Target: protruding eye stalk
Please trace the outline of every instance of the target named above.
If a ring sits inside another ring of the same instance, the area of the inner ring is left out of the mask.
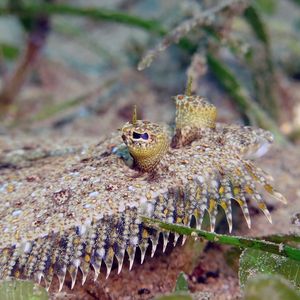
[[[133,113],[132,122],[127,122],[122,128],[122,138],[125,144],[127,145],[129,152],[133,158],[135,167],[141,171],[146,172],[154,172],[157,166],[162,159],[166,152],[169,146],[169,140],[168,135],[162,127],[157,124],[147,121],[141,120],[137,120],[136,108],[134,108]]]

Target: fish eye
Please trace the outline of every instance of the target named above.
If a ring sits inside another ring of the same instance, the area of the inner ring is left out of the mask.
[[[133,137],[134,139],[138,139],[141,138],[141,134],[137,133],[138,132],[133,132],[132,138]]]
[[[141,138],[145,140],[148,140],[149,136],[148,133],[143,133],[142,135],[141,133]]]
[[[147,132],[146,134],[146,132],[141,134],[136,132],[132,132],[134,133],[132,135],[133,139],[138,139],[142,138],[144,140],[148,140],[149,136]]]

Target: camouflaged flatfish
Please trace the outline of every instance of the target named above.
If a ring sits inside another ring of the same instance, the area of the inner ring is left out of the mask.
[[[141,217],[144,216],[172,223],[190,226],[192,221],[200,229],[205,211],[210,216],[210,230],[214,230],[218,205],[224,209],[230,232],[232,228],[231,200],[238,201],[249,227],[251,223],[247,202],[254,200],[271,223],[271,217],[264,200],[269,195],[285,202],[285,198],[271,186],[271,177],[252,163],[251,159],[264,154],[273,140],[272,134],[264,130],[241,126],[220,124],[216,123],[216,108],[204,99],[197,96],[179,95],[175,97],[176,107],[176,128],[136,119],[135,113],[131,122],[126,123],[121,130],[103,141],[80,150],[41,158],[30,164],[15,169],[14,173],[1,171],[0,188],[0,279],[11,277],[33,279],[41,283],[42,278],[48,289],[55,274],[58,278],[61,290],[67,271],[71,275],[73,288],[79,268],[82,272],[83,284],[92,266],[96,280],[103,262],[106,266],[108,277],[115,257],[118,262],[118,272],[121,270],[125,253],[127,252],[131,268],[134,260],[136,248],[140,248],[142,262],[149,244],[154,255],[158,243],[159,235],[163,234],[164,249],[168,241],[169,233],[159,231],[143,224]],[[176,244],[178,235],[174,235]]]

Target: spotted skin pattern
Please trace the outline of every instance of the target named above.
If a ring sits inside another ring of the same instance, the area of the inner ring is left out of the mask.
[[[145,121],[134,119],[123,126],[120,133],[112,133],[110,137],[78,153],[66,153],[62,156],[40,159],[33,166],[29,164],[19,168],[13,174],[2,172],[0,184],[0,279],[11,277],[31,279],[44,283],[48,290],[55,275],[59,281],[59,290],[63,288],[66,272],[70,274],[73,288],[77,278],[78,269],[81,269],[83,285],[92,268],[96,281],[102,264],[105,264],[108,277],[115,257],[118,262],[118,272],[121,271],[125,253],[128,253],[130,269],[133,265],[137,246],[141,251],[142,263],[150,242],[153,256],[162,233],[165,250],[170,234],[142,224],[141,215],[172,223],[188,226],[192,223],[201,228],[204,215],[208,213],[210,220],[210,231],[215,229],[218,206],[224,210],[230,232],[233,226],[231,202],[236,201],[242,209],[247,225],[252,226],[248,206],[249,201],[255,202],[271,223],[271,217],[264,200],[268,195],[286,203],[285,198],[272,187],[272,178],[261,169],[254,165],[250,159],[264,154],[273,139],[270,133],[261,129],[216,123],[216,108],[201,97],[179,95],[176,99],[176,124],[175,129]],[[178,238],[176,234],[174,244]]]

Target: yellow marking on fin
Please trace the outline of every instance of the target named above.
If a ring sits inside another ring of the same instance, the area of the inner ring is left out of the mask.
[[[181,224],[182,222],[182,218],[178,217],[177,216],[176,223]]]
[[[214,199],[210,199],[209,210],[208,208],[209,212],[211,212],[215,209],[216,205],[216,201]]]
[[[20,276],[20,271],[18,270],[14,273],[14,277],[19,278]]]
[[[134,248],[132,246],[128,246],[127,248],[127,252],[129,256],[134,252]]]
[[[261,201],[258,205],[258,207],[262,210],[266,209],[266,205],[263,203]]]
[[[73,241],[73,245],[78,245],[80,243],[80,239],[79,238],[75,238]]]
[[[272,194],[274,191],[273,187],[269,184],[265,184],[264,187],[266,191]]]
[[[113,259],[114,255],[114,251],[112,247],[111,246],[108,250],[107,256],[111,259]]]
[[[253,179],[257,181],[258,179],[258,178],[254,173],[252,168],[250,164],[246,163],[245,164],[246,168],[248,172]]]
[[[285,197],[281,194],[275,190],[274,190],[273,186],[272,186],[269,184],[265,184],[264,187],[266,191],[272,195],[277,199],[282,202],[282,203],[287,204],[287,201]]]
[[[236,199],[236,201],[240,204],[238,205],[243,206],[245,202],[239,198]]]
[[[189,217],[187,216],[185,216],[183,220],[184,225],[187,225],[189,221]]]
[[[222,195],[224,194],[225,190],[226,189],[222,186],[220,186],[219,190],[219,194]]]
[[[265,203],[261,202],[258,204],[258,206],[262,211],[270,223],[272,224],[272,220],[269,210],[267,208]]]
[[[221,207],[225,210],[227,210],[228,207],[226,202],[225,201],[221,201],[220,206],[221,204]]]
[[[50,268],[49,266],[48,273],[50,275],[52,275],[54,272],[54,270],[52,266]]]
[[[252,188],[250,186],[246,185],[245,188],[246,193],[251,194],[255,193],[254,192]]]
[[[91,258],[90,255],[86,254],[84,258],[85,262],[89,263]]]
[[[240,188],[236,186],[236,187],[233,188],[233,192],[235,196],[239,194],[240,194]]]
[[[235,171],[238,176],[242,176],[242,175],[241,171],[237,168],[236,170],[235,168]]]
[[[14,235],[16,240],[20,240],[20,232],[17,230]]]
[[[149,237],[149,234],[147,230],[145,228],[142,233],[142,237],[145,239]]]
[[[198,199],[198,202],[201,198],[201,188],[198,186],[196,189],[196,194],[195,197],[197,201]]]

